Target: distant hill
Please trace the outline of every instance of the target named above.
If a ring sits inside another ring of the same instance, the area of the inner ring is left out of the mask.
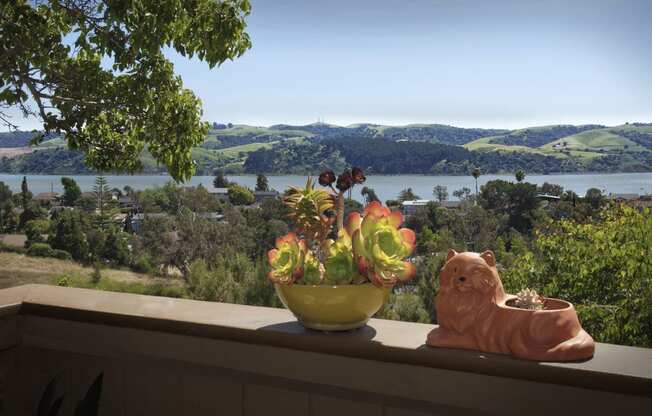
[[[268,127],[233,125],[211,129],[204,143],[193,150],[198,175],[210,175],[217,167],[232,173],[314,173],[325,167],[337,169],[353,165],[361,166],[371,173],[465,174],[474,167],[480,167],[484,173],[503,173],[523,169],[528,173],[652,171],[652,124],[635,123],[612,127],[597,125],[553,125],[514,130],[463,128],[437,124],[415,124],[403,126],[389,126],[367,123],[339,126],[323,123],[304,125],[279,124]],[[36,147],[27,147],[35,132],[0,133],[0,147],[10,148],[0,154],[0,172],[58,174],[93,173],[85,166],[83,153],[67,150],[64,139],[53,137]],[[145,149],[141,158],[144,173],[165,173],[164,168],[158,165]]]
[[[564,137],[574,135],[584,131],[604,128],[606,126],[596,125],[584,125],[580,126],[566,125],[556,125],[552,126],[548,126],[529,128],[512,131],[504,134],[489,138],[486,143],[493,144],[498,144],[511,146],[515,145],[520,146],[525,146],[534,148],[542,146]]]
[[[38,132],[34,131],[30,132],[24,131],[13,131],[11,132],[0,132],[0,148],[13,148],[24,147],[28,146],[31,140]],[[56,136],[45,137],[47,141],[55,137]]]

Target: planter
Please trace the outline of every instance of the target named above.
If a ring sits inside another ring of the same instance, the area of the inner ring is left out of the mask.
[[[544,298],[544,309],[522,309],[514,306],[515,296],[505,293],[497,270],[493,253],[488,251],[481,254],[473,253],[457,253],[451,250],[446,263],[440,274],[440,289],[436,299],[436,306],[439,325],[428,334],[427,344],[436,347],[463,348],[512,355],[521,358],[540,361],[575,361],[593,357],[595,344],[591,336],[583,330],[573,305],[565,300]]]
[[[295,284],[289,285],[275,284],[275,289],[284,306],[291,311],[303,326],[313,329],[327,331],[342,331],[363,327],[367,322],[384,304],[390,292],[388,288],[380,288],[370,283],[356,285],[329,286],[325,285],[303,285]]]

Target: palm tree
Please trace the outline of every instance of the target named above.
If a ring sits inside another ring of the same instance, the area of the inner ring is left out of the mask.
[[[481,175],[481,170],[477,167],[473,169],[472,174],[475,180],[475,203],[477,206],[478,192],[478,179]]]

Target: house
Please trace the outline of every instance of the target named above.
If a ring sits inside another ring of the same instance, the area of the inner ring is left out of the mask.
[[[427,206],[432,201],[428,200],[412,200],[408,201],[404,201],[401,205],[401,209],[404,215],[413,215],[417,212],[419,208]]]
[[[449,209],[459,209],[464,206],[464,201],[450,201],[452,200],[444,201],[420,200],[413,200],[411,201],[404,201],[401,206],[401,209],[404,215],[413,215],[421,208],[427,206],[430,202],[435,203],[444,208]]]
[[[166,213],[136,213],[138,214],[129,215],[125,220],[125,225],[129,225],[131,229],[134,233],[139,233],[143,222],[148,218],[166,218],[170,215]]]
[[[133,211],[137,209],[137,203],[134,197],[128,195],[124,195],[118,198],[118,200],[119,208],[123,211]]]
[[[45,193],[40,193],[36,195],[33,199],[41,205],[46,206],[58,205],[60,202],[60,198],[58,193],[54,192],[43,192]]]
[[[459,209],[463,206],[464,202],[465,201],[461,201],[457,200],[457,201],[448,200],[446,201],[440,201],[439,204],[442,207],[449,209]]]
[[[215,199],[221,202],[227,202],[229,201],[228,192],[228,188],[210,188],[209,193],[215,197]]]
[[[224,215],[216,212],[207,212],[205,213],[197,213],[196,215],[200,218],[205,219],[212,222],[219,222],[223,220],[224,219]]]
[[[272,191],[255,191],[254,193],[255,203],[259,203],[267,199],[273,199],[278,198],[280,194],[279,192],[275,190],[270,190]]]
[[[607,197],[611,200],[618,202],[634,201],[639,199],[641,197],[637,194],[633,193],[618,193],[614,194],[611,194]]]

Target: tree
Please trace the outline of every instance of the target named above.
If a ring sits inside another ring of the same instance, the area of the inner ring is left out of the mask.
[[[416,200],[420,199],[420,197],[413,192],[411,187],[408,187],[400,192],[398,198],[399,201],[402,202]]]
[[[526,176],[524,171],[522,170],[517,170],[515,174],[515,179],[520,183],[524,180],[525,176]]]
[[[255,190],[258,191],[269,191],[268,179],[267,178],[264,174],[258,174],[257,176],[257,180]]]
[[[227,178],[226,178],[223,170],[219,169],[214,172],[214,176],[213,185],[216,188],[227,188],[231,185]]]
[[[65,206],[75,206],[81,196],[81,190],[80,188],[74,179],[67,177],[62,177],[61,182],[64,189],[63,201]]]
[[[481,175],[481,170],[477,167],[473,169],[472,174],[472,175],[475,180],[475,193],[476,205],[477,203],[479,191],[478,188],[478,179]]]
[[[602,193],[599,189],[595,188],[591,188],[587,190],[584,198],[586,202],[588,202],[593,209],[599,209],[605,201],[604,197]]]
[[[368,204],[374,201],[380,201],[375,192],[373,188],[366,186],[364,186],[361,190],[361,194],[364,198],[365,200],[365,204]]]
[[[33,243],[42,243],[46,241],[44,237],[48,232],[50,224],[49,220],[45,219],[34,219],[36,220],[31,220],[26,223],[24,229],[27,239],[25,245],[26,247],[30,247]]]
[[[229,188],[228,193],[229,201],[234,205],[250,205],[254,203],[255,199],[253,193],[248,189],[242,186],[234,184]]]
[[[433,189],[433,194],[439,202],[442,202],[447,200],[448,198],[448,194],[447,187],[442,185],[436,185]]]
[[[146,145],[149,152],[177,181],[191,178],[195,168],[190,149],[204,141],[209,125],[201,120],[201,102],[190,90],[184,89],[180,77],[175,75],[172,64],[164,55],[164,49],[168,48],[185,57],[195,57],[212,67],[240,56],[252,46],[246,31],[245,17],[251,12],[249,0],[220,1],[216,0],[172,1],[144,0],[129,3],[94,0],[46,0],[38,2],[17,0],[2,3],[0,29],[2,33],[0,71],[0,107],[17,106],[25,115],[39,118],[46,133],[65,133],[69,147],[85,152],[87,164],[100,171],[137,170],[142,167],[140,156]],[[15,128],[5,113],[0,113],[0,122]]]
[[[99,214],[99,218],[100,226],[103,227],[107,225],[108,219],[108,214],[109,204],[111,201],[111,191],[105,176],[100,175],[96,177],[93,193],[96,201],[96,208]]]
[[[454,191],[453,192],[453,196],[457,198],[461,201],[467,201],[471,199],[471,191],[468,187],[464,187],[458,190]]]
[[[48,241],[52,248],[68,251],[74,259],[82,262],[88,258],[89,250],[89,245],[84,230],[87,226],[84,223],[84,219],[81,212],[66,210],[60,213],[49,234]]]
[[[536,288],[544,296],[568,300],[575,305],[583,327],[599,342],[652,347],[652,257],[649,252],[652,245],[652,217],[648,209],[640,211],[626,205],[617,205],[606,208],[595,221],[587,224],[569,220],[551,222],[538,233],[532,241],[532,251],[527,250],[516,258],[503,277],[505,288],[510,294],[524,287]]]
[[[20,195],[21,205],[23,209],[26,209],[29,203],[32,199],[32,194],[29,190],[27,180],[25,176],[24,175],[21,185],[21,193]]]

